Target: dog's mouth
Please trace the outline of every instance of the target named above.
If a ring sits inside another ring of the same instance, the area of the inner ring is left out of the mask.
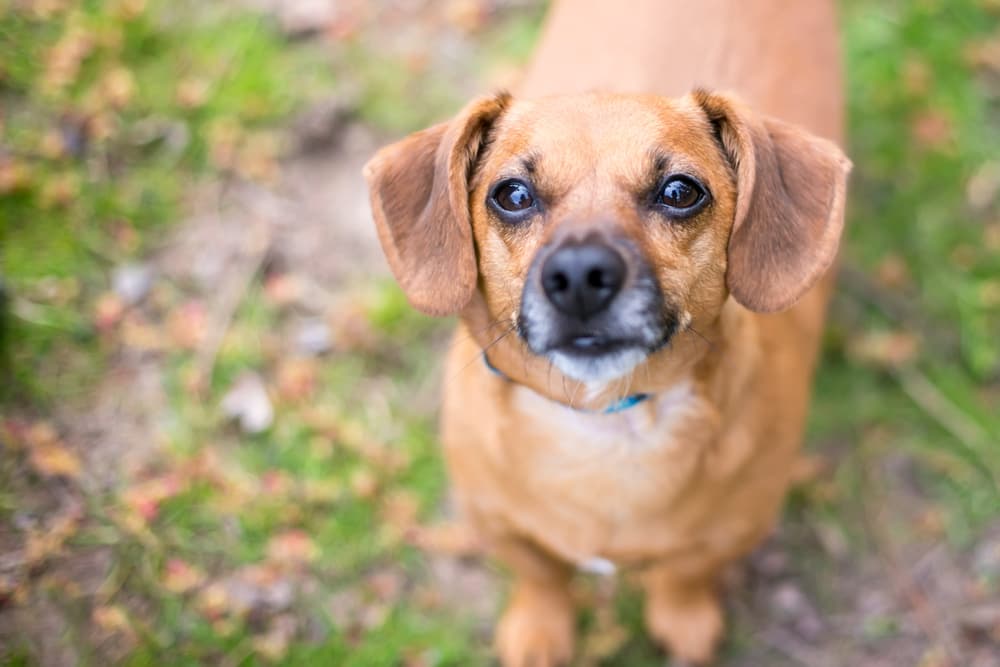
[[[575,356],[583,358],[595,358],[618,353],[631,349],[643,349],[647,347],[642,341],[633,339],[617,339],[598,334],[585,334],[571,337],[551,347],[547,352]]]
[[[560,339],[558,343],[535,349],[536,353],[549,359],[555,367],[568,376],[586,382],[600,382],[609,381],[627,374],[643,362],[651,355],[668,344],[675,331],[674,327],[666,327],[655,341],[634,337],[617,337],[605,334],[578,334]]]

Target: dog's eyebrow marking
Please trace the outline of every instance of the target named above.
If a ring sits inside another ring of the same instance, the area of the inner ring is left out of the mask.
[[[653,166],[653,172],[658,175],[662,173],[665,169],[670,160],[669,156],[659,148],[655,148],[650,150]]]
[[[530,154],[521,159],[521,164],[525,172],[528,174],[534,175],[536,171],[537,165],[537,156],[534,154]]]

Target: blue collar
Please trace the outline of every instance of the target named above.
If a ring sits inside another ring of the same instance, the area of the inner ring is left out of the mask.
[[[645,393],[637,393],[625,397],[613,403],[604,409],[599,411],[586,410],[569,406],[572,409],[589,414],[614,414],[626,410],[639,404],[651,398],[651,394]],[[483,362],[490,371],[502,379],[509,382],[511,380],[491,363],[484,350],[482,354]]]

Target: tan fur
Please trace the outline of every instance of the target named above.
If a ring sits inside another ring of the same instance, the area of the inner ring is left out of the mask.
[[[839,139],[840,85],[832,11],[826,2],[791,3],[775,0],[710,0],[695,9],[688,3],[639,0],[626,8],[599,0],[567,0],[556,4],[521,96],[477,99],[452,121],[382,150],[367,170],[380,237],[394,271],[415,307],[434,313],[462,313],[445,372],[441,438],[460,507],[494,553],[515,575],[514,591],[497,631],[497,649],[505,666],[562,664],[572,655],[574,613],[567,586],[574,569],[599,558],[639,572],[647,591],[646,615],[648,630],[678,657],[695,662],[709,661],[724,626],[716,589],[721,569],[753,548],[776,522],[800,443],[830,279],[819,280],[834,259],[842,223],[847,161],[834,145],[784,121],[794,121],[832,140]],[[668,345],[618,381],[585,385],[562,375],[545,359],[532,355],[512,330],[525,281],[536,253],[554,240],[596,231],[626,238],[639,250],[683,325]],[[663,147],[672,169],[697,175],[712,193],[712,204],[682,224],[667,223],[636,202],[649,182],[651,152]],[[485,205],[492,185],[506,177],[529,178],[546,204],[544,218],[522,226],[503,225]],[[647,402],[613,415],[587,414],[636,391],[654,395]],[[731,96],[700,92],[677,99],[664,98],[700,86],[736,88],[748,106]],[[478,360],[484,348],[507,379],[494,375]]]

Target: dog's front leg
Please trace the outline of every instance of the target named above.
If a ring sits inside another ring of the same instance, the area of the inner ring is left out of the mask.
[[[654,566],[642,573],[642,584],[646,594],[645,607],[645,620],[649,633],[679,660],[700,665],[711,661],[724,627],[724,621],[715,574],[704,571],[694,574],[679,569],[676,562]]]
[[[573,569],[570,565],[554,557],[527,540],[515,538],[504,538],[491,543],[493,555],[513,571],[514,582],[506,608],[497,628],[495,640],[497,652],[504,667],[552,667],[568,663],[573,655],[575,611],[569,587]]]

